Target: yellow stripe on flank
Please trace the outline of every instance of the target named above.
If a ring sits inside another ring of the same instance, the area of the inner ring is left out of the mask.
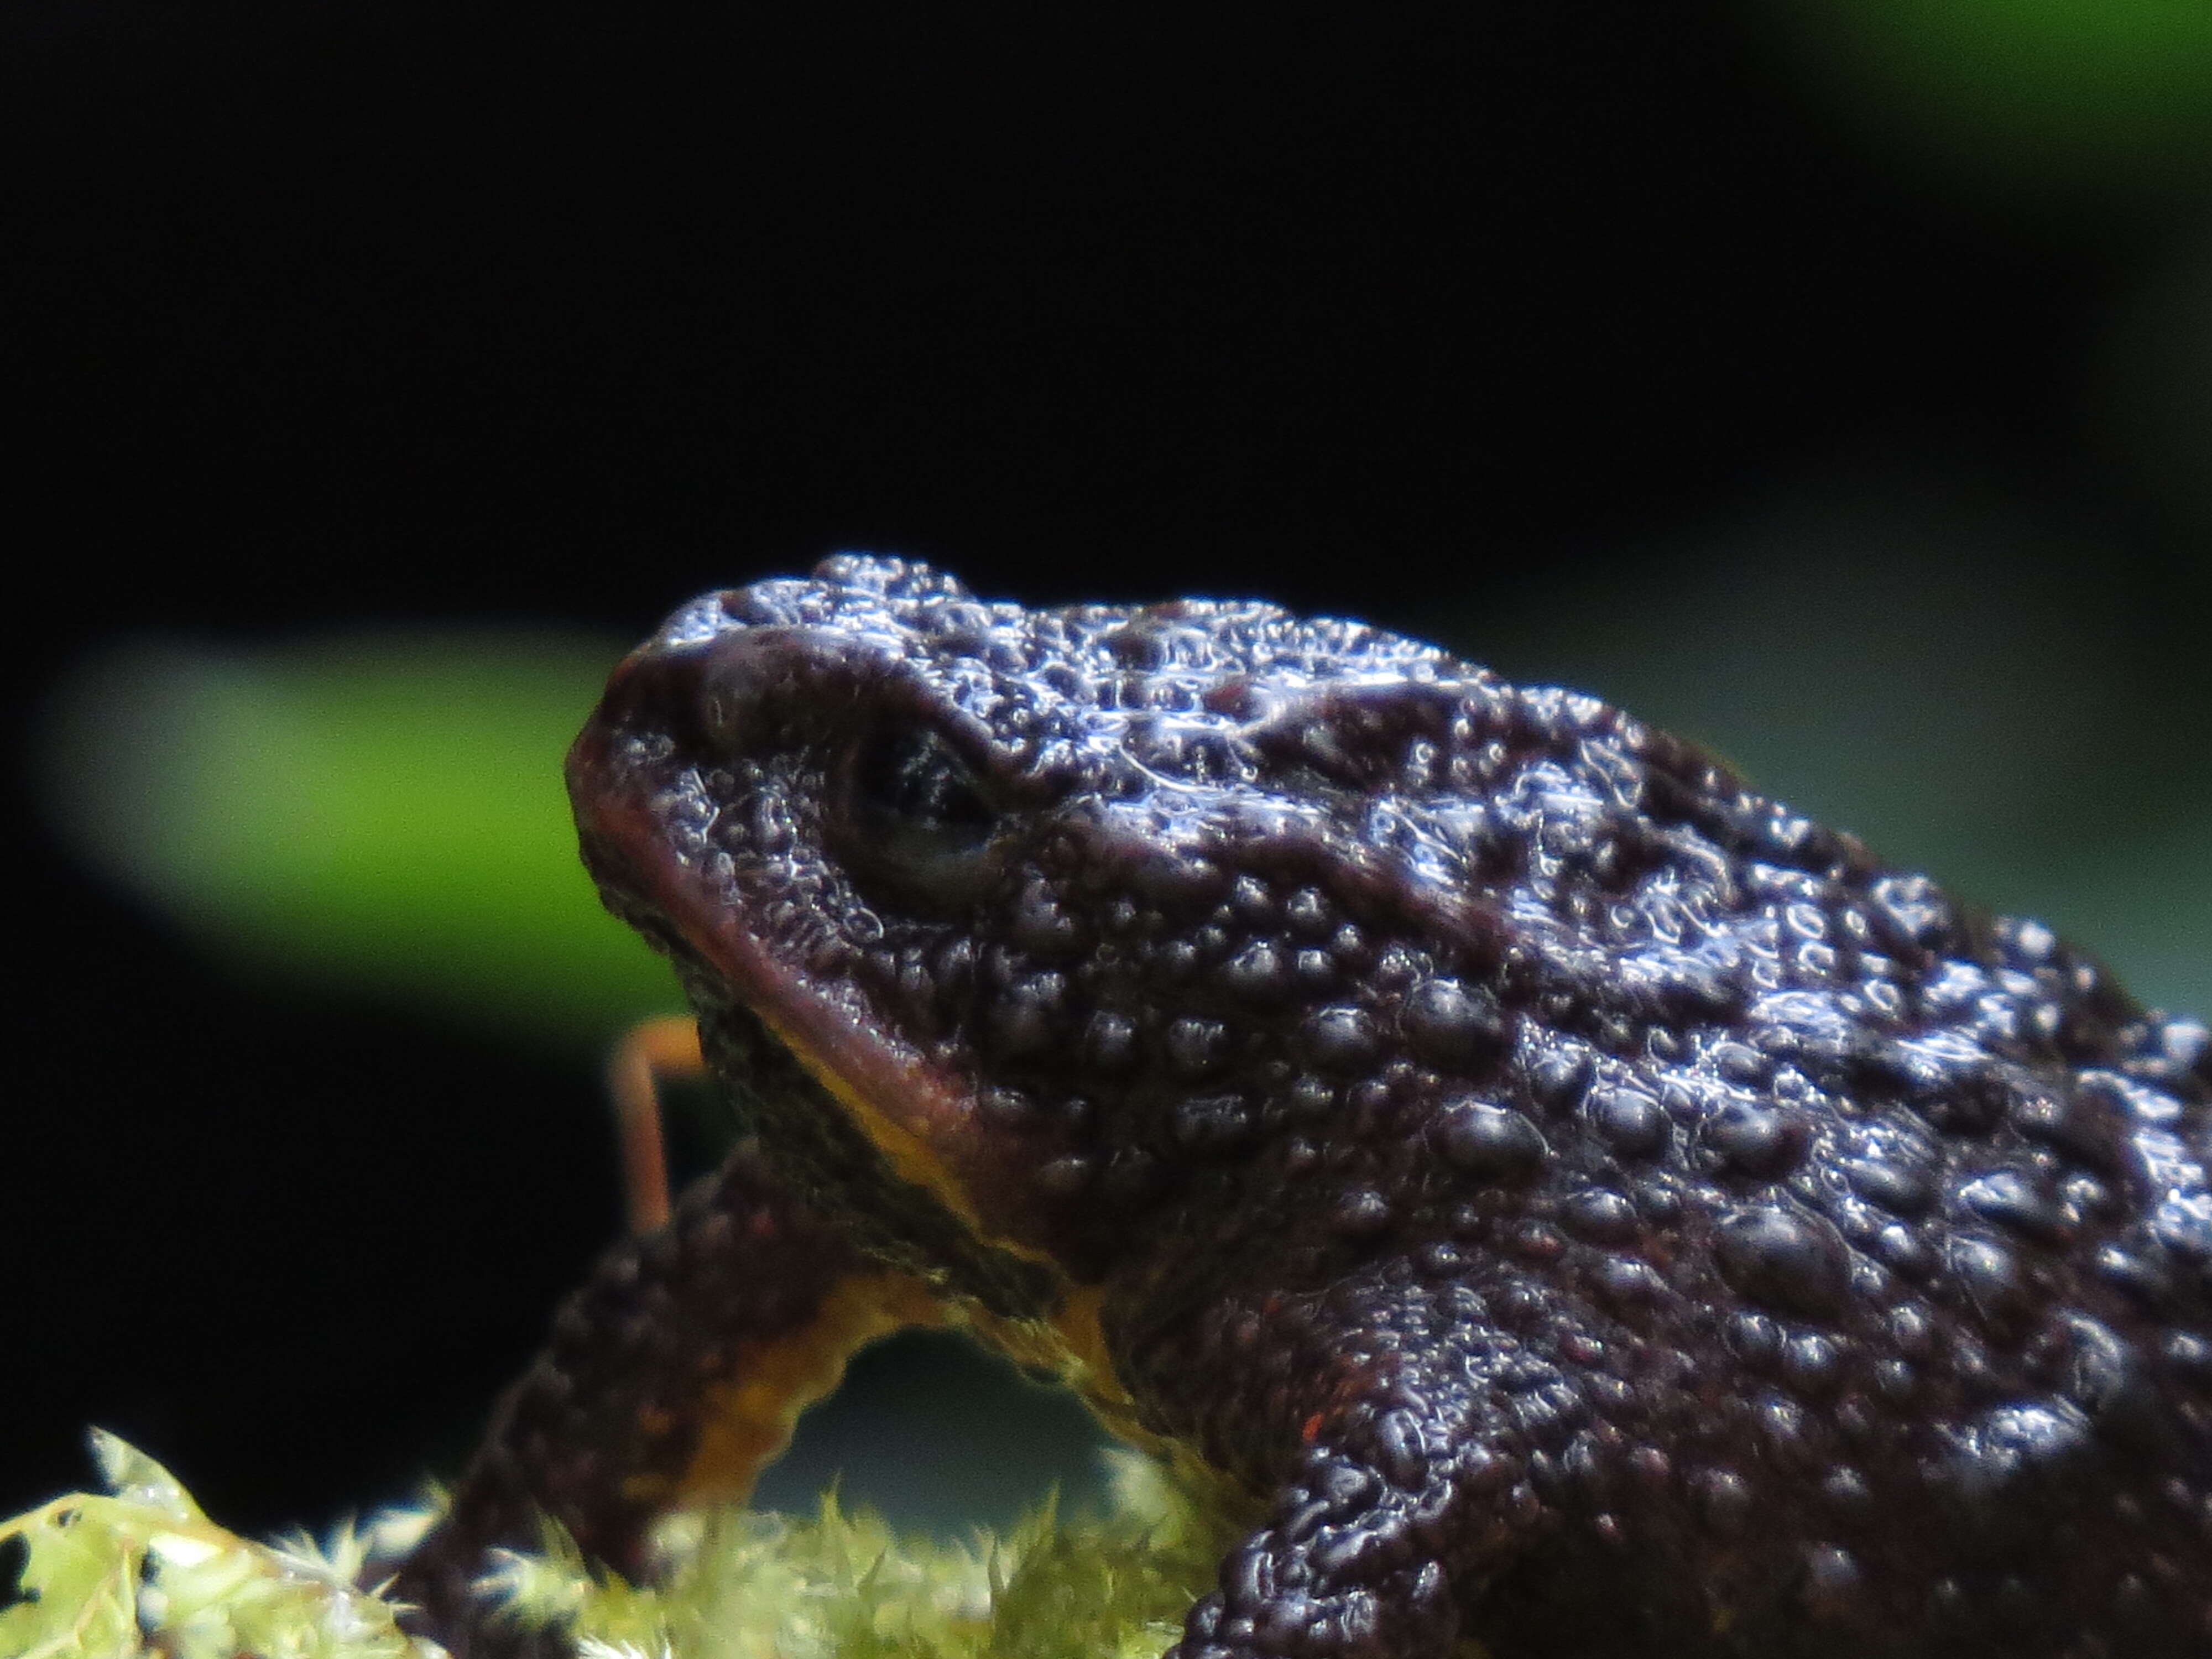
[[[1104,1292],[1102,1285],[1073,1288],[1060,1310],[1048,1322],[1077,1367],[1082,1370],[1084,1385],[1091,1391],[1105,1391],[1124,1402],[1129,1399],[1107,1348],[1100,1317]]]
[[[945,1312],[918,1282],[902,1274],[879,1273],[851,1277],[836,1285],[809,1323],[769,1340],[741,1344],[732,1357],[731,1378],[705,1392],[694,1454],[672,1492],[649,1494],[655,1501],[674,1504],[745,1499],[761,1471],[787,1446],[799,1413],[836,1388],[852,1355],[872,1340],[908,1326],[943,1324]]]
[[[964,1323],[986,1342],[1027,1370],[1055,1374],[1080,1397],[1108,1431],[1173,1468],[1176,1483],[1212,1514],[1244,1528],[1258,1525],[1264,1506],[1264,1495],[1245,1492],[1223,1471],[1209,1465],[1194,1446],[1165,1437],[1146,1425],[1107,1348],[1102,1325],[1103,1286],[1080,1286],[1071,1290],[1060,1310],[1048,1318],[1021,1320],[1000,1318],[972,1308],[963,1310]]]
[[[896,1176],[935,1196],[978,1243],[1049,1268],[1060,1292],[1060,1306],[1049,1315],[1020,1319],[1000,1317],[973,1305],[962,1309],[965,1323],[988,1344],[1025,1368],[1055,1374],[1079,1394],[1115,1433],[1164,1455],[1170,1449],[1137,1424],[1134,1404],[1112,1360],[1102,1327],[1103,1286],[1073,1285],[1058,1262],[1037,1246],[987,1230],[966,1189],[930,1141],[891,1117],[772,1015],[762,1012],[763,1023],[884,1157]]]

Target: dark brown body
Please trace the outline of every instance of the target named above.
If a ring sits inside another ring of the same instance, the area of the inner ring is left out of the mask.
[[[573,1310],[408,1578],[449,1642],[477,1633],[459,1575],[539,1502],[619,1566],[653,1508],[727,1476],[726,1381],[916,1318],[950,1318],[1069,1378],[1117,1429],[1227,1478],[1263,1517],[1191,1619],[1180,1659],[1437,1659],[1475,1635],[1498,1656],[1966,1655],[2040,1659],[2212,1653],[2212,1204],[2204,1028],[2142,1012],[2037,924],[1982,921],[1594,699],[1510,686],[1423,645],[1248,605],[1024,612],[902,562],[853,558],[689,606],[620,672],[571,763],[586,854],[611,903],[674,955],[698,1009],[708,1056],[760,1135],[664,1243],[623,1252]]]

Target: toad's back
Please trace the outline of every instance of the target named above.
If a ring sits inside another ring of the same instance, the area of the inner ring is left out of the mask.
[[[1589,697],[1519,687],[1399,637],[1248,605],[1023,611],[902,561],[851,558],[689,606],[620,673],[571,765],[587,855],[611,903],[672,951],[699,1010],[708,1053],[758,1129],[739,1194],[768,1182],[867,1279],[1065,1374],[1116,1428],[1224,1475],[1265,1516],[1193,1616],[1182,1655],[1443,1655],[1465,1633],[1506,1659],[1546,1655],[2152,1654],[2212,1652],[2212,1223],[2204,1028],[2142,1012],[2039,924],[1970,918],[1934,886],[1743,787],[1706,757]],[[588,1543],[619,1559],[635,1519],[538,1472],[560,1435],[536,1424],[533,1453],[487,1451],[475,1489],[550,1500]],[[465,1486],[456,1521],[424,1560],[451,1563],[489,1540]]]

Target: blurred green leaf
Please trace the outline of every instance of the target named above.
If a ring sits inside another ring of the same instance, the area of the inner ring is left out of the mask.
[[[81,665],[58,691],[44,729],[40,772],[50,817],[86,859],[240,963],[353,994],[365,993],[533,1041],[596,1046],[640,1016],[681,1006],[672,976],[629,932],[604,913],[579,863],[562,777],[562,757],[623,647],[609,640],[518,629],[356,635],[246,654],[145,641],[119,645]]]
[[[1794,0],[1792,4],[1751,12],[1757,27],[1784,23],[1856,125],[1881,139],[1901,139],[2011,184],[2194,189],[2212,177],[2212,7],[2198,0]]]

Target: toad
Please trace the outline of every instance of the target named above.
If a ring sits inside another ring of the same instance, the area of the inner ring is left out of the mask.
[[[673,960],[747,1139],[659,1231],[618,1249],[573,1300],[398,1586],[457,1651],[504,1654],[550,1643],[489,1620],[470,1586],[492,1546],[532,1543],[543,1510],[599,1560],[635,1574],[647,1525],[670,1505],[742,1491],[857,1346],[903,1325],[948,1322],[1067,1383],[1113,1431],[1230,1494],[1251,1518],[1170,1659],[1442,1659],[1474,1637],[1497,1659],[1960,1654],[2046,1659],[2212,1653],[2212,1063],[2204,1025],[2142,1009],[2040,923],[1985,916],[1742,783],[1711,758],[1589,696],[1509,683],[1437,648],[1360,624],[1212,600],[1029,611],[898,558],[839,556],[813,572],[695,600],[619,667],[568,763],[584,856],[609,905]]]

